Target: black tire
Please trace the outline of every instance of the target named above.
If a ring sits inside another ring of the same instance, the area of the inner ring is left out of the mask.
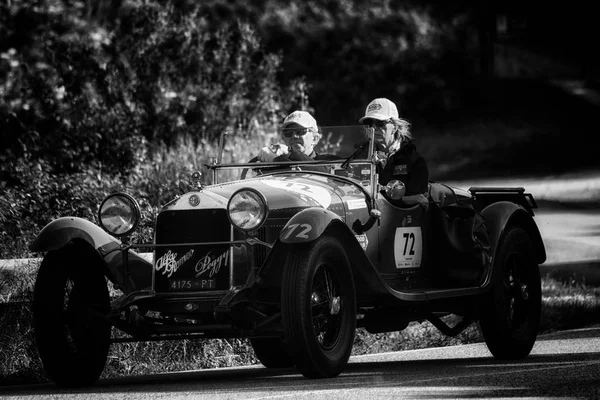
[[[111,326],[105,318],[110,310],[110,300],[105,278],[102,272],[100,263],[92,252],[79,246],[70,245],[61,250],[48,253],[43,260],[38,272],[34,288],[33,307],[34,328],[36,341],[41,360],[48,375],[58,386],[69,387],[90,385],[98,379],[104,368],[110,344]]]
[[[263,366],[267,368],[288,368],[294,366],[294,362],[288,353],[286,344],[279,338],[251,338],[250,341],[256,356]]]
[[[297,368],[306,378],[327,378],[339,375],[347,363],[351,353],[356,327],[356,301],[353,277],[348,260],[342,246],[338,240],[325,236],[303,246],[296,245],[284,265],[282,288],[282,319],[285,337],[289,351]]]
[[[541,307],[541,284],[539,267],[535,260],[535,255],[532,242],[528,235],[522,228],[514,226],[508,228],[500,240],[494,262],[495,276],[492,288],[484,295],[480,313],[479,326],[488,348],[495,358],[505,360],[524,358],[529,354],[535,342],[540,325]]]

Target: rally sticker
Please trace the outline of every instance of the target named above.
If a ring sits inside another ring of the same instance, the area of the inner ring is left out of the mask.
[[[408,268],[417,268],[421,266],[422,252],[422,235],[420,227],[397,227],[394,242],[394,252],[396,267],[397,269]]]
[[[393,174],[395,175],[402,174],[406,174],[408,173],[406,164],[400,164],[402,165],[397,165],[394,167],[394,171]]]
[[[365,200],[361,199],[352,199],[346,201],[347,209],[350,210],[365,208],[366,208],[366,204]]]
[[[366,234],[363,234],[359,235],[355,235],[356,238],[359,243],[364,251],[366,251],[369,243]]]
[[[281,180],[265,180],[264,183],[272,187],[281,189],[296,193],[307,197],[313,200],[319,204],[324,208],[328,208],[331,203],[331,196],[329,192],[322,187],[314,185]]]

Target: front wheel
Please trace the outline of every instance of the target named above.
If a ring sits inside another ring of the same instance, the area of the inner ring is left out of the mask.
[[[110,342],[111,325],[105,319],[110,309],[110,303],[108,290],[100,262],[94,258],[93,250],[88,251],[73,244],[61,250],[48,253],[41,263],[35,283],[33,301],[33,313],[35,336],[38,349],[44,368],[52,380],[59,386],[80,386],[94,383],[102,372],[107,358]]]
[[[492,288],[484,295],[480,313],[480,328],[488,348],[496,359],[518,359],[526,357],[530,352],[535,342],[540,325],[541,307],[541,284],[539,268],[535,260],[535,255],[532,242],[528,235],[521,227],[509,227],[499,242],[494,262],[494,273],[498,274],[495,278]]]
[[[356,320],[356,302],[354,282],[352,272],[342,245],[336,239],[325,236],[303,246],[296,245],[289,256],[283,270],[282,295],[282,321],[288,349],[299,371],[307,378],[327,378],[339,375],[350,357],[355,334]]]

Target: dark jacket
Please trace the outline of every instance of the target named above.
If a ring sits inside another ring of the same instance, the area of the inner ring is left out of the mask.
[[[409,142],[378,165],[379,179],[379,184],[384,185],[393,180],[401,180],[404,184],[406,189],[405,196],[425,193],[428,191],[429,175],[427,164],[423,156],[417,150],[413,142]]]

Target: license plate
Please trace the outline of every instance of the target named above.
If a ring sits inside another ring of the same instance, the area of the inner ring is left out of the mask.
[[[155,291],[160,292],[207,290],[227,290],[230,285],[230,249],[228,245],[221,245],[212,247],[202,246],[195,247],[181,246],[170,248],[162,248],[156,251],[155,272]]]
[[[172,291],[197,290],[214,289],[217,287],[216,279],[204,279],[200,280],[169,280],[169,290]]]

